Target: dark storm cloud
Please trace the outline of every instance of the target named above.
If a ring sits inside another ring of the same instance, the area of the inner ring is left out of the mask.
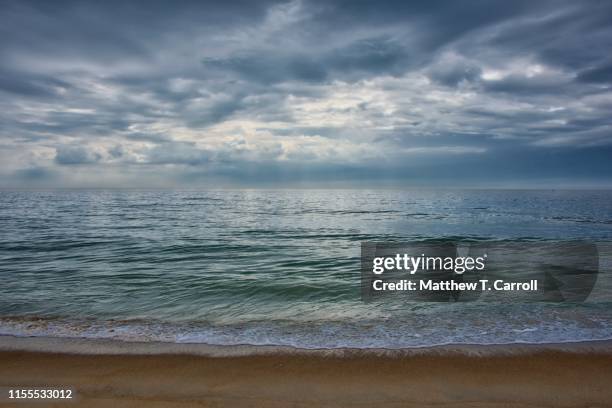
[[[604,64],[594,68],[590,68],[578,73],[578,79],[585,82],[604,83],[612,83],[612,62],[608,62]]]
[[[191,112],[190,118],[188,123],[194,127],[204,126],[220,122],[229,117],[236,112],[246,107],[242,96],[237,95],[233,95],[214,102],[201,111]]]
[[[0,92],[3,92],[19,96],[23,96],[37,98],[55,97],[71,85],[68,83],[59,79],[44,75],[30,74],[26,74],[15,71],[4,71],[0,70]]]
[[[206,59],[202,62],[206,68],[215,68],[223,70],[230,70],[245,78],[266,84],[270,84],[292,80],[311,82],[323,82],[336,78],[347,80],[352,80],[372,76],[386,74],[401,74],[411,63],[408,52],[399,42],[387,37],[374,37],[361,39],[341,47],[321,52],[307,48],[300,53],[290,52],[284,53],[276,50],[251,51],[247,54],[235,56],[225,59]]]
[[[492,47],[499,47],[503,52],[516,54],[535,53],[543,61],[572,70],[578,70],[599,62],[607,57],[603,49],[612,45],[612,39],[610,35],[610,20],[612,16],[612,3],[603,1],[577,2],[557,2],[549,3],[549,7],[536,14],[525,12],[521,19],[507,22],[501,29],[492,33],[488,43]]]
[[[56,149],[55,162],[61,165],[69,165],[90,164],[98,162],[101,158],[100,154],[90,151],[83,147],[77,146],[63,146]]]
[[[3,180],[11,175],[25,182],[53,174],[52,182],[71,184],[70,168],[91,169],[91,182],[114,171],[112,180],[120,180],[122,172],[189,182],[216,178],[247,184],[269,181],[304,181],[406,178],[442,179],[456,173],[474,181],[484,178],[569,178],[572,172],[582,178],[612,180],[612,166],[606,165],[597,150],[612,146],[612,59],[612,3],[596,1],[360,1],[108,1],[0,1],[0,149]],[[488,172],[502,157],[515,164],[527,158],[546,163],[546,167],[505,165]],[[569,169],[566,164],[569,157],[577,157]],[[428,165],[434,156],[438,167]]]
[[[585,87],[577,87],[572,84],[572,79],[566,78],[548,77],[545,75],[534,77],[528,77],[524,75],[518,75],[514,74],[508,76],[501,80],[487,81],[481,81],[479,82],[485,92],[501,92],[513,95],[525,95],[526,97],[533,96],[538,97],[546,95],[553,97],[557,96],[560,90],[564,89],[568,91],[572,91],[575,95],[579,95],[585,91]]]
[[[268,84],[283,82],[290,80],[313,81],[321,81],[326,79],[327,73],[324,66],[317,61],[306,55],[278,55],[278,52],[262,52],[255,52],[244,55],[231,56],[225,59],[203,59],[204,69],[214,68],[223,71],[231,71],[237,74],[243,79]]]
[[[329,28],[339,28],[353,31],[357,27],[374,27],[379,28],[394,25],[402,26],[413,24],[417,25],[418,31],[410,33],[419,39],[418,48],[431,50],[432,47],[438,47],[455,40],[468,33],[498,22],[513,18],[531,12],[537,12],[550,6],[552,2],[540,2],[536,4],[531,1],[494,2],[483,0],[469,0],[458,2],[440,0],[428,1],[382,1],[376,2],[364,0],[343,0],[330,3],[324,1],[314,2],[321,7],[321,12],[317,16],[317,20],[322,22]]]
[[[449,86],[457,86],[463,81],[471,82],[479,79],[482,72],[481,68],[476,64],[469,61],[444,61],[429,67],[428,74],[429,78],[442,84]]]
[[[156,146],[148,152],[148,158],[147,162],[153,164],[184,164],[192,166],[207,163],[210,156],[209,152],[199,149],[192,143],[177,142],[173,143],[163,143]]]

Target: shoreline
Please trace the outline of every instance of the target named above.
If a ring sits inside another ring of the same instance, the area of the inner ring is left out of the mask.
[[[305,350],[269,348],[256,354],[247,345],[232,351],[197,347],[167,348],[159,345],[123,344],[102,345],[88,340],[74,343],[63,349],[48,347],[44,352],[39,346],[45,339],[18,339],[20,344],[10,345],[6,338],[0,338],[0,407],[31,406],[117,407],[128,408],[151,407],[353,407],[387,406],[392,407],[535,407],[612,406],[612,347],[610,342],[524,346],[457,346],[425,349],[383,350]],[[73,390],[75,397],[72,401],[8,401],[8,389],[50,388]],[[76,343],[91,346],[87,350],[75,348]],[[113,346],[116,353],[108,353]]]
[[[427,355],[461,355],[479,357],[525,355],[544,352],[556,352],[578,354],[612,354],[612,339],[606,340],[575,341],[548,343],[463,344],[463,343],[401,348],[304,348],[278,345],[251,345],[247,344],[229,345],[217,345],[202,343],[183,343],[128,341],[116,339],[31,336],[26,337],[7,335],[0,335],[0,352],[25,352],[82,355],[189,355],[211,357],[229,357],[271,355],[305,355],[335,357],[370,356],[399,357]]]

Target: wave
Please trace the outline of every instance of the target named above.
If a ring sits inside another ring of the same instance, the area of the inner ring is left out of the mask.
[[[290,347],[302,349],[403,349],[431,347],[453,344],[457,345],[542,344],[612,340],[612,332],[608,317],[585,311],[581,313],[555,311],[546,313],[544,322],[528,318],[529,312],[511,319],[514,313],[487,317],[483,312],[475,316],[464,315],[464,322],[457,321],[455,314],[448,320],[432,314],[426,322],[422,313],[416,319],[392,319],[383,317],[360,320],[356,319],[331,321],[327,320],[309,321],[264,320],[227,324],[214,324],[209,322],[195,321],[167,322],[147,319],[109,320],[86,318],[81,319],[56,317],[20,316],[0,318],[0,336],[68,338],[115,340],[129,342],[191,344],[202,344],[220,346],[235,346],[240,345]]]

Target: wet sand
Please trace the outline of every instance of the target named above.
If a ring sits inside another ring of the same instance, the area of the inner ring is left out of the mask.
[[[540,347],[516,353],[473,353],[479,346],[474,346],[469,353],[444,350],[421,351],[416,353],[345,352],[340,354],[311,352],[305,353],[273,352],[263,354],[214,356],[185,354],[74,354],[51,352],[8,350],[0,352],[0,407],[52,406],[59,407],[349,407],[357,406],[424,407],[571,407],[612,406],[612,354],[608,346],[593,349],[551,348]],[[75,400],[50,402],[8,401],[7,390],[11,388],[71,388],[75,394]]]

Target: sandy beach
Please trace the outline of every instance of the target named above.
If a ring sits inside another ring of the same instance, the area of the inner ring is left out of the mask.
[[[477,345],[467,352],[447,349],[432,350],[404,353],[346,351],[342,353],[309,352],[301,353],[280,352],[251,355],[129,354],[74,354],[51,352],[7,350],[0,352],[0,387],[3,393],[0,403],[2,407],[38,406],[73,407],[326,407],[350,406],[429,407],[591,407],[612,405],[612,354],[608,346],[593,348],[554,348],[540,347],[516,351],[502,346],[482,354]],[[9,388],[49,388],[71,388],[77,397],[69,401],[9,401],[7,397]]]

